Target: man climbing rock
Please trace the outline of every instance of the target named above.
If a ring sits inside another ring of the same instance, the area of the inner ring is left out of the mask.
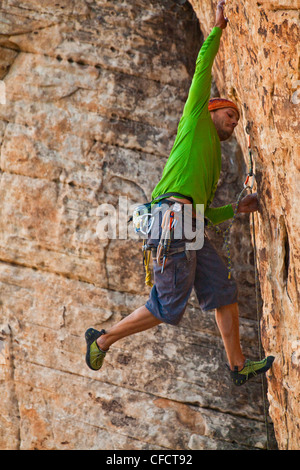
[[[215,309],[217,322],[223,341],[228,360],[231,378],[235,385],[241,385],[254,376],[267,371],[272,365],[274,357],[270,356],[260,361],[246,360],[241,349],[239,334],[239,314],[236,283],[233,279],[229,279],[226,266],[205,236],[202,249],[186,251],[181,249],[184,240],[171,239],[168,257],[163,270],[156,259],[153,264],[154,282],[148,301],[121,321],[106,331],[89,328],[85,334],[87,346],[86,363],[93,370],[100,370],[106,354],[111,345],[122,338],[151,328],[163,322],[172,325],[178,325],[184,313],[193,286],[201,308],[204,312]],[[176,204],[182,208],[190,204],[195,215],[196,204],[203,204],[205,209],[204,216],[213,224],[218,224],[233,217],[235,208],[232,204],[217,208],[210,208],[219,179],[221,167],[221,141],[228,139],[232,134],[239,121],[239,110],[233,102],[220,98],[210,99],[212,65],[218,50],[222,33],[228,24],[223,11],[225,1],[221,1],[218,5],[213,29],[201,48],[198,56],[194,75],[188,96],[179,125],[176,139],[160,180],[152,194],[152,199],[159,200],[171,208]],[[257,196],[251,194],[240,200],[236,213],[248,213],[258,210]],[[159,244],[150,240],[155,248]]]

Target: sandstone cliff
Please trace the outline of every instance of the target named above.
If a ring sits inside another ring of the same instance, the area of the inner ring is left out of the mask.
[[[250,449],[267,447],[260,380],[255,380],[241,390],[234,389],[223,371],[226,356],[212,315],[202,314],[193,296],[180,328],[162,326],[118,343],[111,349],[102,372],[95,375],[85,367],[83,333],[88,326],[107,327],[147,300],[139,243],[132,240],[99,240],[96,233],[98,207],[102,202],[118,206],[119,196],[128,196],[130,204],[148,199],[170,152],[201,42],[197,19],[187,2],[162,1],[82,1],[6,0],[1,4],[0,77],[6,88],[6,104],[0,104],[0,202],[0,390],[0,449]],[[297,11],[289,5],[230,3],[230,27],[226,32],[213,74],[219,91],[235,98],[243,111],[242,124],[236,135],[241,148],[234,139],[223,147],[224,165],[216,203],[235,201],[245,174],[246,141],[242,128],[249,120],[255,149],[256,172],[262,210],[256,219],[260,278],[263,303],[263,345],[267,352],[276,355],[276,364],[269,378],[269,401],[279,447],[296,448],[299,387],[299,349],[297,295],[297,206],[295,133],[297,86],[295,43]],[[232,234],[234,270],[239,283],[241,303],[241,331],[246,355],[256,358],[258,346],[255,308],[253,255],[248,216],[238,219]],[[210,2],[192,2],[205,37],[214,22]]]
[[[220,92],[234,100],[242,111],[242,124],[238,126],[236,136],[245,156],[247,156],[247,139],[244,131],[248,123],[254,151],[256,186],[260,199],[260,211],[255,220],[255,228],[258,251],[258,266],[263,303],[262,334],[263,345],[266,352],[276,357],[269,385],[270,413],[274,422],[277,440],[281,449],[299,449],[300,427],[300,411],[299,406],[300,386],[299,376],[300,368],[299,303],[299,168],[300,164],[299,141],[299,105],[300,101],[299,80],[299,2],[291,0],[275,0],[262,2],[232,1],[227,2],[226,13],[229,19],[229,25],[223,37],[222,46],[216,62],[214,74]],[[211,29],[212,2],[191,0],[205,35]]]

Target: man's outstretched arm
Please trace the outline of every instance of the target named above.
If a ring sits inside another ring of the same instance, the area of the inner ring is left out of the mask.
[[[223,8],[226,1],[222,0],[218,4],[214,26],[210,34],[202,45],[197,58],[195,71],[187,100],[183,114],[185,116],[199,117],[203,111],[208,112],[207,108],[211,90],[211,83],[212,79],[211,72],[214,60],[219,48],[222,30],[226,28],[228,20],[224,17]]]

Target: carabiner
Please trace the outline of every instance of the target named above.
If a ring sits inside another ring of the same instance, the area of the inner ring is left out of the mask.
[[[253,173],[252,175],[248,174],[244,183],[244,187],[245,189],[247,188],[252,189],[254,185],[255,180],[255,176]],[[248,185],[249,179],[252,178],[251,185]]]

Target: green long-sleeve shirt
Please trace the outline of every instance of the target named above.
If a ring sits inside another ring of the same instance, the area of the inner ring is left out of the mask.
[[[166,164],[160,181],[155,188],[152,194],[152,199],[169,192],[175,192],[192,198],[194,208],[198,204],[204,204],[205,216],[214,224],[218,224],[234,216],[231,204],[222,207],[214,208],[209,207],[214,197],[221,170],[221,149],[219,137],[208,110],[208,104],[211,88],[211,71],[214,59],[218,51],[222,32],[222,28],[214,27],[201,48],[197,58],[195,71],[189,93],[179,125],[177,135],[171,152]]]

